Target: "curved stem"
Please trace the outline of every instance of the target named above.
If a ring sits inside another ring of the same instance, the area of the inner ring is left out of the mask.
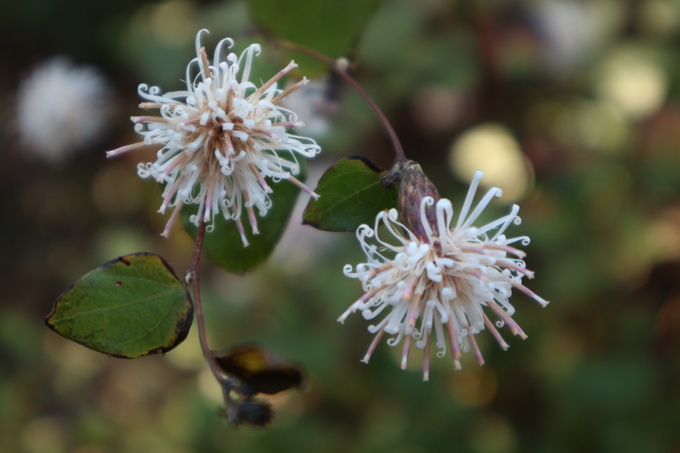
[[[199,219],[198,231],[195,240],[194,249],[190,266],[187,271],[187,275],[193,288],[194,306],[197,319],[199,339],[203,354],[213,374],[218,381],[223,382],[224,378],[220,369],[215,361],[213,352],[210,348],[208,343],[204,316],[200,291],[199,270],[199,266],[206,226],[203,214],[201,212]]]
[[[289,41],[282,40],[277,42],[278,46],[303,53],[327,65],[356,90],[359,95],[369,104],[379,118],[391,140],[395,151],[395,162],[404,162],[407,160],[400,142],[395,131],[382,111],[373,100],[358,83],[358,82],[347,73],[345,65],[340,64],[341,60],[334,60],[316,51]]]

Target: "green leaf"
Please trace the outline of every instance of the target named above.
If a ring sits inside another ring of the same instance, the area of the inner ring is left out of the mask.
[[[364,156],[352,156],[340,160],[323,175],[315,192],[321,196],[318,200],[311,200],[304,212],[303,217],[304,223],[324,231],[355,231],[362,224],[372,225],[376,216],[380,211],[396,207],[398,196],[398,190],[394,187],[390,189],[384,189],[379,180],[384,172]]]
[[[264,262],[270,256],[284,231],[295,204],[299,190],[292,182],[284,180],[271,185],[273,192],[270,196],[272,202],[272,206],[265,217],[258,217],[257,221],[259,235],[252,235],[245,212],[242,219],[249,246],[244,247],[241,237],[234,221],[226,221],[221,214],[215,216],[212,232],[206,232],[203,245],[203,249],[209,259],[222,268],[230,272],[241,275],[252,270]],[[194,205],[185,205],[181,212],[182,226],[192,237],[196,237],[197,227],[190,221],[190,217],[196,214],[198,207]],[[295,176],[300,180],[304,180],[305,161],[300,161],[302,169],[300,175]]]
[[[193,319],[193,305],[183,282],[179,280],[167,262],[160,256],[148,251],[119,257],[88,273],[72,285],[58,298],[46,320],[46,325],[60,335],[96,351],[113,356],[125,358],[134,358],[146,355],[167,352],[179,344],[186,338]]]
[[[332,1],[306,0],[248,0],[251,18],[263,31],[276,39],[287,40],[321,53],[333,59],[348,55],[382,0],[354,0]],[[301,71],[309,77],[328,69],[315,60],[299,53],[292,54]]]

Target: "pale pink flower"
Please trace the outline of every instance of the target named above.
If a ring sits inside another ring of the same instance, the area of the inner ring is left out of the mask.
[[[210,232],[213,227],[214,216],[218,214],[235,221],[244,244],[248,245],[241,217],[244,207],[247,213],[252,232],[257,235],[258,229],[254,207],[264,217],[272,204],[269,194],[273,192],[268,182],[288,180],[313,196],[318,195],[293,176],[301,172],[297,154],[311,159],[321,150],[314,140],[292,134],[287,129],[304,126],[295,113],[279,105],[284,98],[307,82],[306,78],[284,90],[278,89],[277,82],[297,65],[293,62],[259,87],[249,80],[253,59],[260,51],[259,44],[252,44],[239,56],[233,53],[223,54],[224,49],[234,46],[230,37],[217,43],[212,65],[201,43],[202,29],[196,36],[196,57],[187,65],[185,90],[162,93],[159,88],[140,84],[138,92],[144,100],[139,107],[147,109],[159,109],[160,116],[132,116],[136,131],[144,137],[144,141],[106,152],[109,158],[148,145],[158,145],[157,161],[138,165],[138,175],[143,178],[152,178],[165,185],[159,212],[163,213],[168,207],[175,208],[162,235],[167,236],[182,206],[186,204],[197,204]],[[197,215],[190,220],[198,226],[200,220]]]
[[[457,220],[452,226],[454,214],[451,202],[444,198],[435,203],[437,225],[430,225],[425,214],[427,208],[435,204],[432,197],[422,198],[420,220],[428,239],[420,239],[400,222],[395,209],[378,213],[374,228],[362,224],[356,232],[368,261],[357,266],[345,265],[344,272],[347,277],[360,279],[365,293],[338,319],[341,323],[352,313],[360,311],[365,319],[370,320],[383,315],[383,319],[367,329],[376,335],[363,360],[367,363],[384,333],[393,336],[387,342],[391,347],[403,342],[402,369],[406,366],[411,343],[424,350],[424,380],[429,380],[429,360],[431,341],[435,343],[438,358],[444,357],[449,347],[456,369],[460,368],[461,351],[472,350],[480,365],[485,363],[474,336],[487,328],[503,349],[509,348],[497,328],[507,326],[513,334],[526,338],[525,334],[512,317],[515,311],[509,300],[513,288],[524,293],[544,306],[548,303],[521,283],[524,277],[533,278],[533,272],[527,269],[523,260],[525,253],[516,247],[517,242],[527,246],[529,240],[527,236],[507,238],[504,233],[511,224],[520,224],[519,207],[515,204],[507,215],[479,227],[472,226],[492,199],[501,195],[501,189],[492,188],[470,213],[471,207],[482,172],[476,172]],[[383,241],[376,233],[381,223],[392,237],[390,241]]]

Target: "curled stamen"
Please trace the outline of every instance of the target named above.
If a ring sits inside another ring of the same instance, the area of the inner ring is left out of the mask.
[[[146,145],[158,145],[157,160],[140,165],[137,170],[140,177],[153,179],[165,185],[161,212],[180,199],[186,204],[197,204],[202,209],[200,215],[191,216],[189,220],[197,225],[202,221],[206,223],[206,233],[214,229],[213,217],[218,214],[235,221],[244,246],[248,244],[241,219],[244,208],[254,235],[259,231],[254,209],[264,218],[272,205],[272,189],[266,179],[276,182],[288,180],[312,194],[311,190],[295,178],[301,167],[296,156],[313,157],[320,149],[314,140],[289,133],[288,129],[303,125],[295,113],[275,103],[306,82],[306,78],[285,90],[277,88],[276,83],[296,66],[293,61],[259,87],[249,80],[253,60],[260,52],[259,44],[251,44],[239,56],[227,50],[234,44],[230,38],[221,39],[216,47],[212,63],[201,42],[207,30],[197,32],[195,43],[195,56],[185,68],[185,90],[164,92],[157,86],[139,84],[138,93],[143,100],[139,105],[145,109],[158,109],[159,115],[141,115],[131,117],[136,132],[144,137],[143,142],[108,151],[106,156],[113,157]]]
[[[421,201],[419,206],[403,205],[400,212],[394,209],[378,213],[373,228],[363,225],[358,228],[356,235],[368,261],[345,269],[345,275],[362,283],[365,294],[341,316],[341,322],[351,313],[360,309],[364,319],[372,319],[384,314],[382,321],[369,327],[370,332],[385,332],[394,336],[387,341],[388,346],[395,346],[403,341],[400,367],[406,368],[411,343],[424,350],[423,365],[423,378],[428,381],[430,374],[430,351],[434,340],[438,349],[437,357],[444,357],[449,345],[455,369],[460,369],[461,352],[471,350],[479,365],[484,365],[485,361],[476,336],[487,329],[504,351],[509,347],[498,330],[506,325],[513,334],[526,339],[526,335],[512,317],[515,309],[508,300],[514,287],[538,301],[544,301],[522,284],[522,279],[534,277],[523,262],[524,252],[507,244],[518,240],[508,240],[504,234],[493,234],[493,227],[506,228],[514,221],[508,216],[480,228],[472,226],[474,219],[481,215],[483,209],[500,191],[492,189],[474,206],[474,196],[481,173],[474,178],[457,225],[452,227],[453,209],[450,201],[443,199],[435,202],[433,197],[409,197]],[[498,319],[495,325],[487,314],[489,309]],[[419,230],[418,236],[405,225],[415,225]],[[419,184],[412,184],[409,190],[419,191]],[[409,215],[414,216],[415,220],[402,218]],[[436,210],[426,208],[436,203]]]

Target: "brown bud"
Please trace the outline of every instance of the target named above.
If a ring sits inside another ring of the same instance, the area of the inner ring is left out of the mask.
[[[397,162],[392,170],[386,173],[381,181],[383,185],[398,182],[399,186],[398,211],[405,226],[418,237],[421,241],[428,242],[429,240],[425,230],[422,225],[420,211],[423,198],[428,197],[433,198],[435,202],[439,200],[440,196],[435,186],[425,175],[417,162],[413,161]],[[425,207],[427,219],[433,229],[437,228],[435,207],[433,205]]]

